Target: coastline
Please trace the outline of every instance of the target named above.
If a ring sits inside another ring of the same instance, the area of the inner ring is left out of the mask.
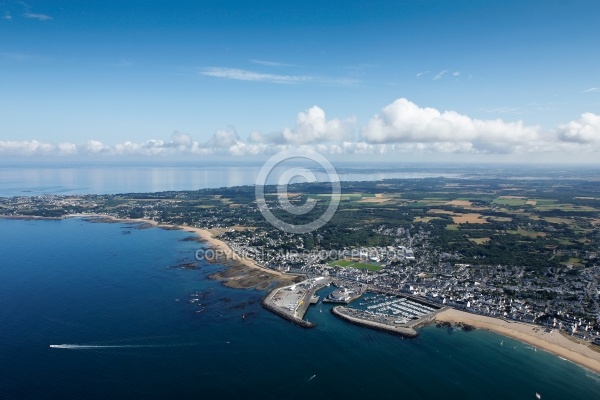
[[[561,334],[558,330],[552,330],[551,333],[545,332],[545,328],[541,326],[528,324],[520,322],[510,322],[496,318],[473,314],[453,309],[448,309],[438,313],[435,317],[435,321],[458,323],[464,323],[479,329],[483,329],[508,337],[515,339],[551,353],[600,374],[600,353],[591,349],[586,345],[574,342]]]
[[[227,269],[212,274],[208,278],[220,281],[224,286],[241,289],[252,289],[265,290],[273,286],[280,287],[292,283],[297,277],[296,275],[288,274],[261,267],[251,260],[240,256],[225,242],[215,237],[210,230],[183,225],[162,224],[156,221],[148,219],[127,219],[99,214],[68,214],[62,218],[97,218],[101,221],[108,222],[141,223],[164,229],[172,229],[181,230],[195,234],[200,242],[208,243],[210,249],[214,250],[217,257],[207,261],[211,263],[222,263]]]
[[[286,274],[261,267],[250,260],[241,257],[236,253],[223,241],[215,237],[209,230],[182,225],[161,224],[156,221],[147,219],[129,219],[100,214],[69,214],[62,217],[0,216],[6,219],[41,220],[59,220],[67,218],[97,218],[99,222],[109,222],[140,223],[164,229],[174,229],[181,230],[196,234],[200,241],[208,243],[214,250],[219,250],[229,264],[225,263],[226,271],[222,273],[212,274],[209,278],[221,281],[223,285],[235,288],[255,288],[263,290],[274,285],[285,286],[291,283],[298,276]],[[528,344],[549,352],[583,367],[600,374],[600,352],[592,350],[588,345],[577,343],[564,336],[557,329],[547,334],[542,326],[528,324],[520,322],[511,322],[496,318],[473,314],[449,308],[436,314],[432,322],[436,321],[468,324],[476,328],[490,331]],[[261,280],[266,286],[259,287],[254,280],[252,285],[244,285],[243,279],[248,276],[248,271],[255,272],[253,278]],[[228,276],[227,269],[235,270]],[[270,279],[265,279],[266,274],[270,275]]]

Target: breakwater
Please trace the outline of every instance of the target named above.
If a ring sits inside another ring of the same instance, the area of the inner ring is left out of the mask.
[[[313,328],[315,324],[303,319],[306,312],[316,291],[330,284],[331,279],[322,277],[308,279],[299,283],[275,289],[262,299],[261,304],[264,308],[287,320],[292,323],[305,328]]]
[[[263,298],[261,302],[262,307],[268,310],[294,324],[300,326],[304,328],[312,328],[316,326],[315,324],[298,317],[280,308],[275,306],[267,300],[268,295],[267,297]]]
[[[395,326],[386,324],[369,319],[369,314],[361,311],[341,306],[338,306],[331,309],[331,313],[340,318],[354,324],[389,333],[409,338],[413,338],[418,335],[417,331],[410,327]]]

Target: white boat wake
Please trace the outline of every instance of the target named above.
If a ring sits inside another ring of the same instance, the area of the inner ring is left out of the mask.
[[[81,349],[94,349],[115,348],[138,348],[161,347],[168,347],[183,346],[181,345],[91,345],[69,344],[52,344],[48,346],[51,348],[66,349],[72,349],[76,350]]]

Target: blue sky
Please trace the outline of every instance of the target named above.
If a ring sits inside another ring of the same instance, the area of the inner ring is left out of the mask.
[[[331,154],[384,154],[392,160],[399,153],[423,160],[439,153],[449,159],[469,154],[476,158],[519,159],[533,156],[550,160],[563,153],[568,160],[595,160],[600,150],[600,23],[599,1],[510,1],[310,1],[296,2],[274,1],[4,1],[0,5],[0,156],[113,154],[124,156],[223,155],[243,156],[269,154],[285,147],[303,147]]]

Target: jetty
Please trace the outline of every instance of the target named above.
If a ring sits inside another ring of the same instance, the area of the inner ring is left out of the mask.
[[[306,312],[310,304],[316,304],[319,299],[315,292],[330,284],[332,278],[324,277],[317,277],[308,279],[299,283],[275,289],[268,294],[260,303],[264,308],[289,321],[299,326],[306,328],[313,328],[315,324],[303,319]]]

